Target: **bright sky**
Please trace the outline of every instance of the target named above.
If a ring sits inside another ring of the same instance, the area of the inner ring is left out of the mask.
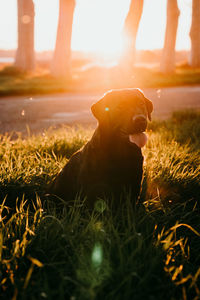
[[[120,35],[125,17],[129,6],[130,0],[77,0],[76,10],[75,11],[73,32],[72,39],[72,50],[96,51],[110,53],[120,49]],[[144,0],[144,9],[137,40],[137,49],[149,49],[162,48],[164,40],[165,25],[166,19],[166,0]],[[58,16],[59,0],[34,0],[36,16],[35,21],[35,48],[39,51],[53,49],[55,44]],[[0,49],[12,49],[17,47],[17,0],[0,0]],[[179,26],[176,49],[188,49],[190,46],[189,31],[191,23],[191,4],[192,0],[178,0],[179,6],[181,13],[179,20]]]

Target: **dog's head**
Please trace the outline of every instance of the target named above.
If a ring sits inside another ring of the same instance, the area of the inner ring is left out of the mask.
[[[118,131],[119,133],[127,135],[144,132],[147,126],[147,119],[151,120],[151,114],[153,110],[153,105],[151,101],[145,97],[141,90],[137,89],[121,89],[117,90],[112,90],[108,92],[96,103],[92,105],[91,109],[93,114],[99,122],[100,127],[102,127],[106,130],[111,131]]]

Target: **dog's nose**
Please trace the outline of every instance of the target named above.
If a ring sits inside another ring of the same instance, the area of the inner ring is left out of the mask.
[[[140,131],[145,131],[147,127],[147,121],[146,117],[142,116],[138,116],[133,119],[134,121],[135,128]]]

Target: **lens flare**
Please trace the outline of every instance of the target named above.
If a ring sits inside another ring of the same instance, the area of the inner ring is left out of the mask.
[[[23,15],[23,17],[21,19],[22,23],[25,24],[29,24],[31,21],[31,17],[28,15]]]
[[[104,200],[100,199],[96,201],[95,204],[95,211],[100,212],[98,213],[103,213],[107,207],[106,202]],[[106,108],[105,110],[107,111]]]
[[[92,254],[92,258],[91,256],[92,263],[95,268],[97,268],[102,264],[103,258],[103,253],[102,246],[98,243],[96,243],[93,249]]]

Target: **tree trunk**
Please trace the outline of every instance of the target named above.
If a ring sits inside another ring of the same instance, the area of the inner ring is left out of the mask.
[[[161,72],[168,73],[173,72],[175,68],[175,51],[176,39],[178,24],[178,20],[180,12],[178,7],[177,0],[168,0],[167,5],[167,19],[165,37],[164,47],[163,49],[160,68]]]
[[[51,73],[55,76],[65,76],[69,75],[70,71],[71,55],[71,38],[72,34],[73,18],[75,6],[75,0],[60,0],[59,17],[58,25],[57,34],[56,44],[53,57],[51,69]]]
[[[34,4],[32,0],[18,0],[18,46],[16,54],[15,62],[15,66],[20,69],[24,71],[30,71],[34,70],[35,66],[34,40],[34,15],[35,17],[34,8]]]
[[[132,66],[135,60],[135,51],[136,39],[140,21],[142,15],[143,9],[143,0],[131,0],[130,6],[129,9],[127,16],[125,20],[123,31],[124,43],[124,52],[122,55],[122,63],[126,64],[127,65]]]
[[[190,65],[195,68],[196,67],[200,67],[200,0],[193,0],[192,5],[192,21],[190,33],[191,44],[190,61]]]

